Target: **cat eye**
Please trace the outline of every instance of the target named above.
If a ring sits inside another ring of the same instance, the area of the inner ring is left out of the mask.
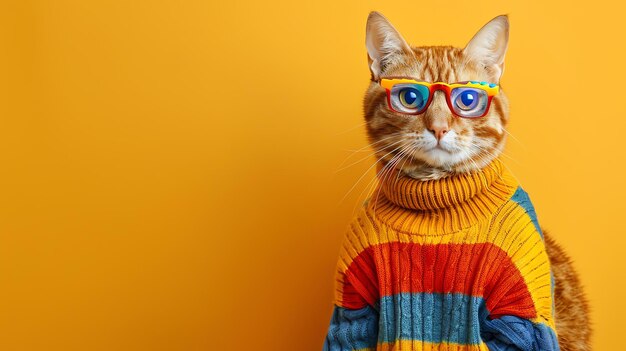
[[[441,90],[445,93],[447,105],[455,116],[467,118],[476,118],[485,116],[488,112],[493,96],[497,95],[499,91],[499,86],[493,83],[473,81],[458,82],[449,84],[442,82],[431,83],[407,78],[382,78],[379,83],[382,87],[386,89],[388,106],[394,111],[405,114],[417,115],[425,112],[430,104],[435,91]]]

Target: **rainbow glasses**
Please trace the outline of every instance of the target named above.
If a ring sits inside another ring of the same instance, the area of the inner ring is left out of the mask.
[[[386,89],[388,105],[393,111],[405,114],[417,115],[424,113],[432,101],[434,93],[438,90],[442,90],[445,94],[448,106],[454,115],[466,118],[476,118],[485,116],[488,112],[493,96],[497,95],[499,91],[499,86],[493,83],[470,81],[460,82],[448,84],[443,82],[438,82],[432,83],[406,78],[382,78],[379,83],[382,87]]]

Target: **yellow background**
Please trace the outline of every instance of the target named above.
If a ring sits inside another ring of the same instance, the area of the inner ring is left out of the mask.
[[[559,240],[575,260],[592,304],[596,350],[622,349],[626,290],[625,169],[625,92],[616,82],[625,80],[624,6],[617,1],[445,1],[257,1],[3,1],[0,10],[0,350],[320,350],[330,318],[334,269],[342,234],[374,173],[369,171],[351,193],[343,197],[372,163],[369,152],[349,152],[366,146],[362,123],[361,100],[369,79],[364,42],[365,19],[370,10],[379,10],[389,18],[412,45],[465,44],[482,25],[498,14],[509,13],[511,24],[510,43],[502,85],[511,98],[511,125],[505,161],[532,197],[542,225]],[[343,166],[366,159],[338,172]]]

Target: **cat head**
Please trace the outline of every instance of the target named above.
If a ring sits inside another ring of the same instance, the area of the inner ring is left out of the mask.
[[[508,43],[509,24],[507,15],[495,17],[480,29],[464,48],[448,46],[410,46],[401,35],[385,17],[375,11],[368,16],[366,32],[366,43],[371,80],[364,99],[364,108],[368,137],[379,161],[387,168],[397,168],[410,177],[425,180],[439,178],[482,168],[501,153],[504,147],[508,117],[508,100],[502,88],[492,99],[487,114],[476,118],[467,118],[454,115],[448,106],[444,91],[435,91],[427,110],[417,116],[396,112],[390,108],[386,89],[379,84],[380,79],[394,77],[405,77],[428,82],[442,82],[451,83],[469,81],[480,81],[498,84],[504,70],[504,59]]]

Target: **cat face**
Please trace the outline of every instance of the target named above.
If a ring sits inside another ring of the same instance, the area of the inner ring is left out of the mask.
[[[504,146],[506,132],[504,128],[508,119],[508,100],[502,88],[493,98],[488,112],[485,116],[477,118],[464,118],[456,116],[450,111],[443,91],[436,91],[427,110],[419,115],[410,115],[392,111],[388,105],[386,90],[379,85],[379,78],[404,77],[431,82],[483,81],[497,84],[504,69],[504,58],[508,42],[508,18],[504,16],[496,17],[484,26],[463,49],[450,46],[409,46],[397,30],[380,13],[372,12],[368,18],[366,43],[372,80],[364,100],[364,109],[368,136],[379,160],[387,168],[401,169],[406,175],[419,179],[436,179],[452,174],[466,172],[483,167],[500,154]]]

